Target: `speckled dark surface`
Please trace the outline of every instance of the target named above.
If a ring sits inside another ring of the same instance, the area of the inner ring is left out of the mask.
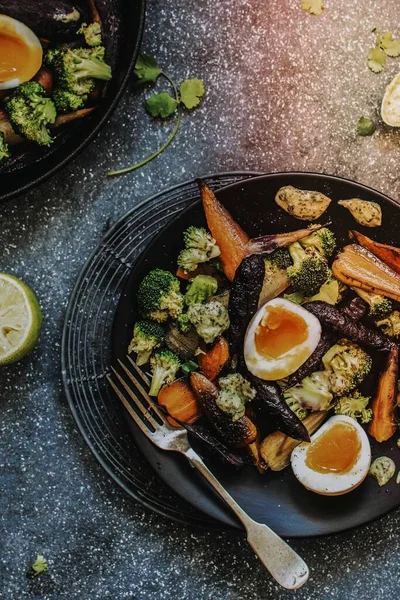
[[[60,371],[60,339],[66,303],[82,264],[100,238],[108,219],[114,220],[143,198],[193,175],[230,169],[323,171],[353,178],[397,198],[400,190],[399,176],[400,137],[379,123],[376,136],[364,139],[355,136],[355,125],[361,114],[375,116],[385,85],[400,68],[399,59],[391,59],[382,75],[371,74],[364,59],[375,38],[369,33],[374,26],[398,34],[398,0],[326,1],[326,14],[315,18],[299,10],[300,0],[227,0],[222,2],[183,0],[168,3],[149,0],[144,49],[158,58],[163,67],[179,81],[188,76],[202,76],[208,91],[203,106],[190,116],[185,115],[177,140],[162,157],[140,171],[119,179],[106,180],[105,170],[140,159],[166,137],[168,127],[151,123],[142,108],[142,97],[129,89],[111,122],[87,151],[54,179],[24,197],[0,207],[1,228],[0,270],[17,274],[35,289],[43,307],[45,322],[40,345],[28,359],[0,371],[0,598],[6,600],[164,600],[239,600],[290,597],[290,593],[279,591],[256,561],[243,539],[228,534],[193,531],[152,514],[130,501],[103,472],[78,434],[62,391]],[[325,539],[296,541],[293,545],[306,558],[311,570],[310,582],[295,597],[306,599],[397,599],[400,586],[398,563],[400,512],[396,512],[360,530]],[[49,560],[49,572],[33,581],[26,579],[26,569],[39,552]]]

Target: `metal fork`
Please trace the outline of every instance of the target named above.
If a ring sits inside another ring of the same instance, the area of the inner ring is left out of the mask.
[[[123,373],[123,377],[114,367],[112,370],[120,386],[114,382],[111,376],[107,376],[108,381],[125,408],[141,431],[158,447],[164,450],[177,452],[184,455],[192,466],[200,472],[237,516],[246,529],[248,542],[263,564],[279,584],[286,589],[298,589],[307,581],[309,574],[308,567],[301,557],[283,540],[267,526],[256,522],[248,516],[221,484],[190,445],[188,439],[186,430],[173,428],[169,423],[164,413],[156,403],[148,396],[149,382],[147,377],[128,355],[129,368],[120,360],[118,361]],[[127,397],[132,400],[137,409],[133,408]]]

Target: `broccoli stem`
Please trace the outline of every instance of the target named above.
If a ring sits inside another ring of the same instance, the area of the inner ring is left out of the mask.
[[[151,382],[149,393],[150,396],[158,396],[158,394],[163,384],[163,382],[165,375],[165,371],[164,369],[160,367],[156,367]]]

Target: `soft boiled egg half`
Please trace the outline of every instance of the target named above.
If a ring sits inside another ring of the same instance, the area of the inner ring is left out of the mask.
[[[43,52],[41,44],[39,40],[32,30],[19,21],[0,13],[0,90],[15,88],[21,83],[28,81],[37,73],[41,66]]]
[[[291,455],[291,466],[296,477],[305,488],[318,494],[331,496],[340,495],[350,492],[362,483],[368,473],[371,460],[371,452],[369,440],[363,428],[353,418],[338,415],[331,418],[311,437],[311,443],[303,442],[294,449]]]
[[[262,306],[257,312],[250,323],[246,333],[244,345],[244,356],[247,367],[252,374],[264,380],[274,381],[285,378],[296,371],[311,355],[317,347],[321,334],[321,327],[317,318],[300,306],[282,298],[275,298]]]

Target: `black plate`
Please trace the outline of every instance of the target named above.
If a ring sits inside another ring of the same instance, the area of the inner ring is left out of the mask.
[[[32,145],[22,153],[17,155],[0,169],[0,201],[6,200],[31,188],[52,175],[74,158],[90,143],[105,124],[116,107],[131,74],[139,52],[145,17],[145,0],[96,0],[96,5],[102,17],[107,61],[112,65],[113,77],[105,88],[103,96],[96,110],[88,117],[65,127],[56,136],[55,141],[49,149],[43,149]]]
[[[231,494],[255,520],[266,523],[282,536],[299,537],[336,533],[365,523],[380,516],[400,505],[400,488],[393,479],[383,489],[370,477],[356,490],[345,496],[332,498],[320,496],[307,491],[297,481],[289,468],[280,473],[268,473],[261,477],[253,467],[244,468],[239,474],[229,472],[208,463]],[[285,173],[262,176],[221,189],[216,195],[251,237],[261,234],[288,231],[299,228],[300,222],[285,213],[274,204],[275,193],[281,186],[292,185],[304,189],[321,191],[333,199],[330,207],[323,216],[323,221],[330,218],[340,246],[347,242],[347,232],[351,227],[369,233],[387,243],[398,243],[396,232],[399,222],[399,207],[390,199],[367,187],[339,178],[316,174]],[[150,269],[157,267],[174,270],[181,245],[182,233],[189,224],[206,225],[201,205],[198,201],[184,211],[161,231],[143,253],[133,269],[117,309],[113,326],[112,349],[114,361],[125,356],[135,319],[135,293],[139,282]],[[226,525],[240,527],[236,521],[214,493],[184,460],[173,454],[160,451],[149,442],[127,416],[131,432],[138,446],[162,479],[184,498],[203,511]],[[335,203],[339,200],[353,197],[379,202],[383,210],[383,226],[370,231],[356,224],[348,211]],[[395,461],[398,457],[397,435],[390,441],[383,444],[372,443],[372,458],[381,455],[391,456]]]

